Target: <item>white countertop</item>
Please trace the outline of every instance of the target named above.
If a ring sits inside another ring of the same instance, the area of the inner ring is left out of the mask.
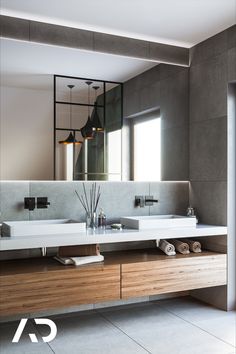
[[[121,230],[113,230],[109,228],[105,230],[101,229],[94,230],[88,230],[85,232],[81,232],[77,234],[72,234],[62,235],[56,234],[33,236],[4,237],[0,237],[0,251],[13,250],[28,249],[46,247],[54,247],[70,245],[74,245],[93,244],[97,243],[102,244],[109,243],[126,242],[139,241],[165,239],[191,237],[214,236],[227,234],[227,226],[219,226],[198,224],[197,227],[192,228],[188,227],[170,228],[146,230],[125,229]]]

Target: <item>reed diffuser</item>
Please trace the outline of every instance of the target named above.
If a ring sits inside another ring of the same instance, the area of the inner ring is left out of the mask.
[[[97,185],[96,182],[94,182],[88,192],[86,190],[84,182],[83,185],[83,193],[81,196],[75,189],[75,192],[78,198],[86,213],[86,227],[89,228],[95,229],[97,226],[97,210],[99,201],[101,194],[99,185],[97,189]]]

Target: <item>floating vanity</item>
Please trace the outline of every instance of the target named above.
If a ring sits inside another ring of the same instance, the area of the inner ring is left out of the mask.
[[[105,261],[101,264],[94,264],[78,267],[61,265],[53,259],[48,257],[13,261],[2,261],[0,277],[0,290],[3,300],[0,305],[0,315],[7,315],[19,314],[72,306],[143,296],[160,294],[222,285],[226,284],[226,254],[204,251],[200,254],[192,253],[185,255],[167,256],[157,249],[149,249],[147,250],[135,250],[104,253]]]
[[[157,248],[124,251],[102,252],[106,261],[77,267],[73,266],[63,266],[51,257],[46,257],[17,260],[1,261],[0,284],[1,297],[5,300],[0,303],[0,316],[30,313],[86,304],[160,294],[226,285],[227,254],[209,251],[199,253],[191,253],[187,255],[177,254],[173,256],[167,256]],[[198,225],[191,227],[168,227],[140,230],[131,229],[115,230],[110,229],[82,230],[77,233],[0,237],[0,250],[14,250],[71,245],[96,244],[143,241],[163,239],[227,235],[227,227],[221,226]]]

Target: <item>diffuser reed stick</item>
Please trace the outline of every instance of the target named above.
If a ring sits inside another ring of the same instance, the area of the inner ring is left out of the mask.
[[[91,218],[89,219],[94,221],[90,223],[93,223],[93,228],[95,223],[96,225],[96,214],[101,194],[100,187],[99,185],[97,189],[97,186],[96,182],[94,182],[88,192],[86,190],[84,182],[83,185],[83,194],[79,195],[79,194],[75,189],[75,192],[80,202],[86,213],[87,218]]]

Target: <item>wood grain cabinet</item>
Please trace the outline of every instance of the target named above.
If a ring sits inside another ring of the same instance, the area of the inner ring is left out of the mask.
[[[179,255],[176,257],[164,257],[155,261],[137,263],[125,264],[122,265],[121,289],[121,294],[122,298],[137,297],[141,296],[162,294],[181,291],[222,285],[226,284],[226,254],[215,254],[211,252],[205,252],[200,254],[192,254],[185,256]]]
[[[101,264],[94,264],[78,267],[61,265],[51,258],[43,258],[1,262],[0,283],[0,315],[9,315],[42,311],[59,308],[64,308],[79,305],[143,296],[167,293],[222,285],[226,285],[226,255],[213,252],[204,252],[200,254],[178,255],[171,257],[165,255],[156,249],[149,250],[137,250],[118,252],[105,253],[105,262]]]
[[[13,274],[2,276],[0,282],[0,296],[1,294],[0,311],[0,315],[7,315],[19,313],[27,313],[56,308],[62,308],[79,305],[119,299],[120,297],[120,265],[101,266],[97,265],[84,267],[79,269],[74,267],[66,268],[62,266],[58,269],[45,271],[35,271],[31,273]]]

